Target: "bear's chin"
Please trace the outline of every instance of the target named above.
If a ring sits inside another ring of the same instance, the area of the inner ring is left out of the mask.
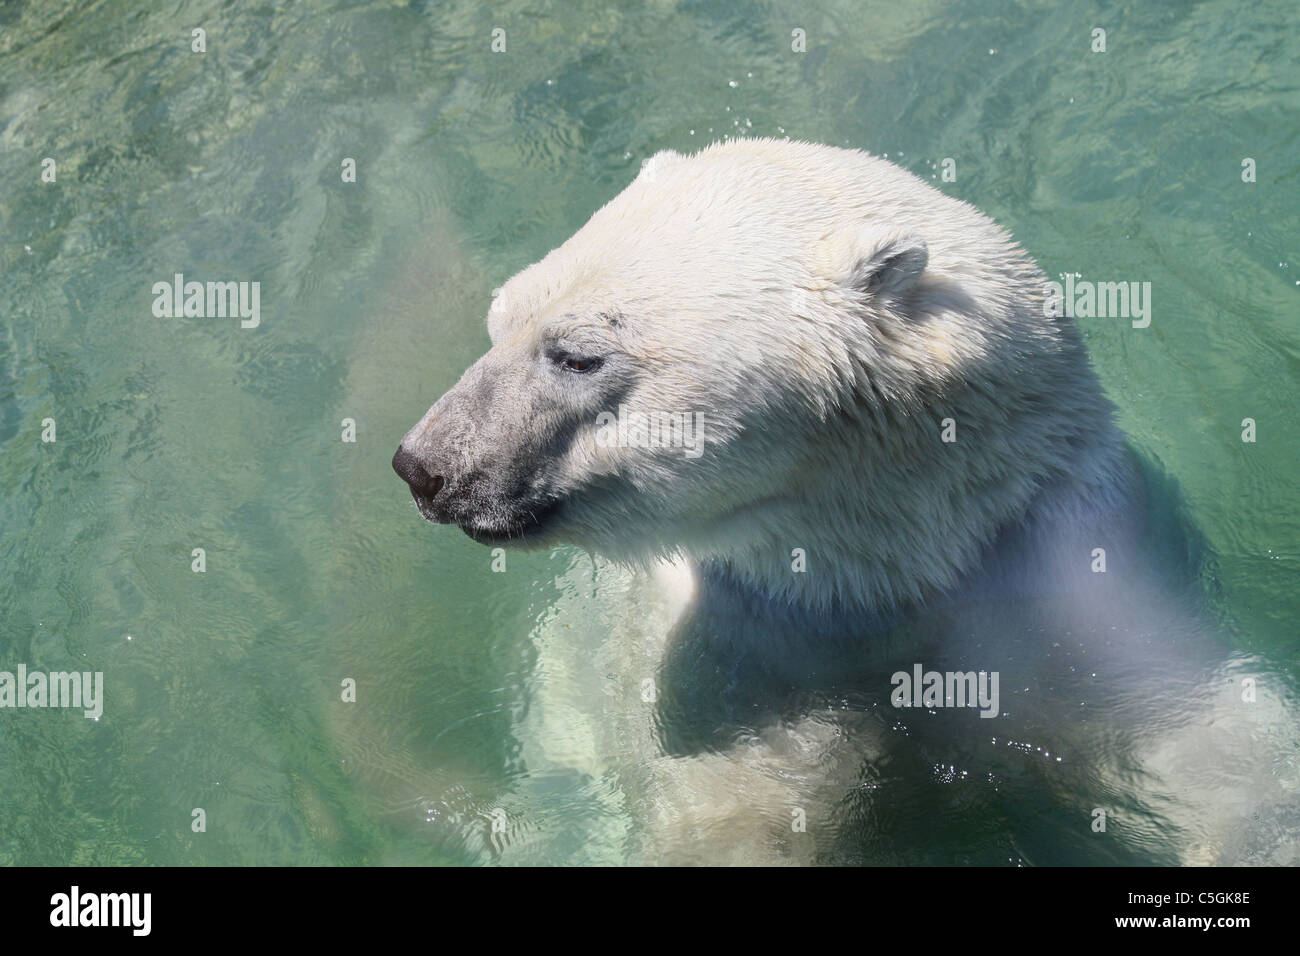
[[[531,509],[500,522],[488,522],[458,521],[457,525],[469,537],[480,544],[495,546],[512,546],[531,549],[545,547],[554,543],[552,531],[556,514],[559,510],[559,503],[539,509]]]

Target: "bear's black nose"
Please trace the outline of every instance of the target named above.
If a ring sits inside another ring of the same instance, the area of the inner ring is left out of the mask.
[[[443,476],[430,474],[416,456],[407,451],[403,446],[400,445],[393,458],[392,465],[395,471],[410,487],[414,496],[430,499],[434,498],[447,482]]]

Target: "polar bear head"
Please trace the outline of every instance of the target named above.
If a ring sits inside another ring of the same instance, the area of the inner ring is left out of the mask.
[[[995,223],[888,162],[857,151],[772,140],[744,140],[714,145],[691,157],[661,152],[572,238],[501,286],[486,319],[492,346],[403,438],[393,463],[427,520],[456,524],[480,542],[542,546],[568,542],[625,562],[672,554],[721,563],[756,586],[800,602],[879,608],[949,585],[1005,523],[1024,514],[1039,487],[1066,474],[1083,484],[1106,480],[1091,452],[1109,444],[1109,414],[1077,335],[1066,320],[1044,315],[1044,277]],[[789,572],[797,548],[826,571],[811,592]]]

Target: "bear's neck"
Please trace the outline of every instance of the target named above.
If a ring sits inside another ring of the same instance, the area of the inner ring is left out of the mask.
[[[1038,565],[1043,577],[1058,581],[1080,569],[1086,572],[1094,547],[1105,547],[1131,514],[1125,510],[1133,487],[1133,467],[1122,436],[1110,421],[1110,407],[1099,391],[1064,430],[1059,421],[1037,422],[1028,414],[1018,430],[996,422],[998,441],[979,440],[973,427],[963,437],[959,418],[957,441],[938,447],[927,461],[884,446],[863,447],[846,440],[842,447],[856,449],[837,465],[821,462],[794,484],[798,491],[739,510],[707,530],[687,551],[706,587],[711,582],[748,591],[763,601],[816,615],[822,619],[885,623],[910,608],[930,604],[971,585],[981,572],[1006,576],[1011,564]]]

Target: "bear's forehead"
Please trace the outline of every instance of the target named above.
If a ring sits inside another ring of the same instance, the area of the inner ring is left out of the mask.
[[[927,239],[931,268],[942,263],[955,220],[981,218],[889,163],[859,152],[790,142],[742,141],[714,145],[691,157],[665,152],[648,161],[639,176],[557,249],[512,277],[495,297],[487,321],[493,336],[523,328],[542,328],[558,321],[575,321],[596,328],[618,328],[620,316],[639,331],[653,329],[659,319],[746,313],[746,325],[783,313],[795,290],[819,288],[826,243],[871,226],[912,228]],[[985,230],[975,220],[967,228]]]
[[[553,275],[539,275],[545,259],[516,276],[494,294],[488,317],[488,330],[494,340],[509,334],[527,334],[552,337],[590,333],[620,336],[629,324],[628,309],[644,303],[646,293],[635,294],[616,287],[614,283],[598,276],[560,269]]]
[[[548,324],[564,320],[615,329],[655,316],[723,308],[742,300],[757,305],[764,289],[776,286],[787,290],[804,274],[803,251],[811,244],[802,231],[780,223],[760,226],[753,219],[740,223],[714,221],[721,212],[660,211],[643,220],[597,215],[560,247],[512,277],[495,295],[488,315],[489,329]]]

